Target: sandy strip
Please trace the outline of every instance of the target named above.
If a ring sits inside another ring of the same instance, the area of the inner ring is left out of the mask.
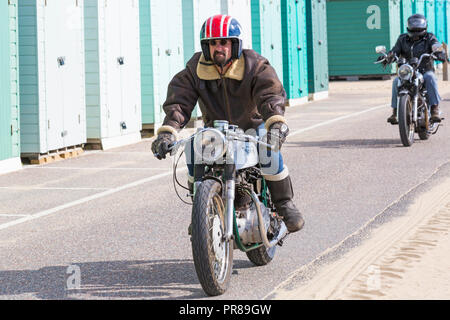
[[[396,218],[372,231],[370,238],[363,241],[361,245],[351,250],[341,258],[323,267],[314,275],[312,279],[301,285],[283,285],[270,296],[275,299],[347,299],[396,299],[450,299],[450,177],[448,179],[419,197],[409,208],[406,215]]]

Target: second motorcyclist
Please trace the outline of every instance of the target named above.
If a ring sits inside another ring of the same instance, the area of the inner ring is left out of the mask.
[[[428,24],[426,18],[421,14],[414,14],[408,18],[407,25],[407,33],[400,35],[395,45],[388,54],[385,61],[383,62],[385,66],[393,62],[396,56],[403,58],[407,61],[414,57],[418,58],[425,53],[431,54],[433,45],[440,44],[433,33],[427,32]],[[439,104],[441,100],[438,90],[437,78],[435,74],[434,62],[432,58],[423,59],[423,60],[418,70],[423,74],[425,84],[427,91],[427,97],[431,107],[431,121],[436,122],[441,122]],[[392,124],[398,124],[397,113],[397,102],[399,77],[393,81],[391,107],[392,105],[392,115],[386,120]],[[446,61],[447,57],[446,52],[437,52],[436,57],[441,61]]]

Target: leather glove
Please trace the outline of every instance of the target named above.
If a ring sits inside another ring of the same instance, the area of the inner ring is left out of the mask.
[[[395,59],[395,55],[394,52],[390,51],[390,53],[389,51],[386,57],[386,62],[387,64],[391,64],[394,60]]]
[[[285,142],[287,137],[289,133],[289,129],[286,123],[282,122],[274,122],[269,128],[267,135],[267,143],[275,146],[276,150],[282,149],[281,148],[282,144]]]
[[[386,59],[381,63],[384,69],[386,69],[386,67],[394,61],[395,57],[394,53],[393,52],[389,52],[386,57],[382,56],[383,57],[380,57],[378,61],[384,59],[382,58]]]
[[[169,151],[170,153],[169,148],[172,143],[176,141],[175,137],[172,133],[168,132],[162,132],[158,134],[157,138],[152,144],[151,149],[154,155],[160,160],[165,159],[166,155]]]
[[[447,60],[447,56],[445,52],[440,51],[440,52],[435,53],[435,55],[437,59],[438,60],[442,62],[448,61]]]

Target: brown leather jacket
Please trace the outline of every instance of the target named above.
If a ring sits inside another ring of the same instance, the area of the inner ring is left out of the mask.
[[[283,115],[285,111],[286,93],[273,67],[269,64],[268,60],[252,50],[244,50],[240,58],[234,61],[222,78],[214,65],[210,62],[205,61],[203,55],[199,52],[194,55],[187,64],[185,69],[175,75],[168,87],[167,98],[163,106],[166,116],[162,126],[157,132],[171,132],[175,134],[185,126],[191,118],[191,114],[198,100],[204,123],[209,127],[213,126],[213,120],[227,120],[232,124],[236,125],[245,130],[257,127],[264,122],[267,129],[273,123],[279,121],[285,122]]]

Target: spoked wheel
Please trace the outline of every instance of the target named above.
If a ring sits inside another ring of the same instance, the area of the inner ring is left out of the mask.
[[[192,216],[192,248],[194,264],[198,278],[203,289],[208,295],[213,296],[223,294],[228,288],[232,269],[233,251],[233,242],[225,240],[225,209],[222,198],[221,184],[214,180],[204,180],[200,185],[195,195]]]
[[[411,146],[414,142],[415,126],[413,120],[412,108],[412,104],[411,97],[407,94],[402,96],[401,97],[399,103],[398,115],[399,127],[399,131],[401,139],[403,145],[407,147]]]

